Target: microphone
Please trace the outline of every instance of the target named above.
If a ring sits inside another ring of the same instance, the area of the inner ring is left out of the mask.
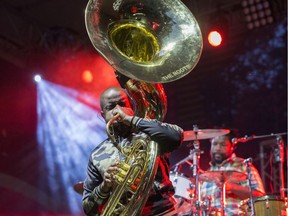
[[[235,145],[239,143],[240,142],[245,143],[246,142],[254,139],[254,136],[248,137],[247,135],[241,138],[234,138],[231,140],[233,145]]]
[[[250,157],[246,159],[242,162],[244,163],[248,163],[248,162],[252,163],[253,159]]]

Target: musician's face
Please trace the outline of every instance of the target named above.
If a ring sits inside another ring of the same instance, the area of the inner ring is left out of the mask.
[[[119,88],[112,88],[110,89],[105,91],[101,97],[102,115],[106,122],[107,122],[113,118],[114,117],[113,113],[113,109],[118,105],[121,107],[131,108],[130,102],[128,97],[124,90],[123,90]]]
[[[211,144],[211,148],[210,152],[213,163],[214,162],[217,164],[221,164],[224,160],[231,156],[232,152],[233,154],[233,149],[232,144],[226,136],[220,136],[212,139]]]

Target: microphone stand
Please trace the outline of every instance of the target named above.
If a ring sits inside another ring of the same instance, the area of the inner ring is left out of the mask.
[[[252,177],[250,163],[252,163],[252,158],[247,158],[249,159],[245,159],[243,163],[246,165],[247,169],[248,180],[249,188],[250,200],[251,210],[252,212],[251,211],[251,216],[255,216],[255,210],[253,197],[252,193],[252,189],[251,178]]]
[[[285,197],[285,193],[284,176],[284,172],[283,174],[284,166],[284,144],[283,140],[281,136],[277,136],[276,141],[277,139],[277,144],[279,149],[278,151],[279,155],[277,156],[276,161],[279,162],[280,182],[280,197],[284,199]]]
[[[277,146],[278,148],[274,152],[276,156],[274,156],[277,163],[278,162],[279,162],[280,180],[280,196],[281,198],[285,198],[285,191],[287,191],[287,188],[285,188],[284,171],[284,164],[285,158],[284,153],[285,149],[284,148],[284,144],[282,136],[288,134],[285,132],[281,133],[277,133],[277,134],[272,133],[269,135],[252,136],[248,137],[247,135],[241,138],[233,138],[232,141],[234,145],[239,143],[240,142],[244,142],[242,143],[255,139],[272,137],[276,137]],[[288,154],[288,149],[286,154],[286,158]],[[287,161],[287,166],[288,164],[288,159]]]

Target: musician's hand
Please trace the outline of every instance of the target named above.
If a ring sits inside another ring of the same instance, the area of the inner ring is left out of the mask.
[[[111,190],[116,180],[115,179],[116,173],[118,173],[118,167],[119,163],[118,161],[111,164],[111,166],[104,172],[104,176],[103,181],[101,184],[101,188],[102,192],[107,193]]]
[[[134,115],[134,110],[133,112],[132,108],[124,107],[122,107],[118,105],[113,109],[113,115],[117,115],[118,114],[119,116],[117,120],[118,121],[123,123],[127,125],[130,125],[131,120]]]

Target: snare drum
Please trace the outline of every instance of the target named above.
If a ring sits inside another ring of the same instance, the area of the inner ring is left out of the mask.
[[[268,196],[264,196],[256,198],[255,198],[254,202],[255,214],[261,216],[282,216],[286,215],[285,205],[284,200],[277,196],[270,196],[266,195]]]
[[[190,180],[189,178],[180,173],[176,172],[170,172],[169,178],[172,183],[175,190],[175,195],[173,195],[177,198],[183,198],[187,200],[190,200],[193,195],[194,189],[194,185]]]

